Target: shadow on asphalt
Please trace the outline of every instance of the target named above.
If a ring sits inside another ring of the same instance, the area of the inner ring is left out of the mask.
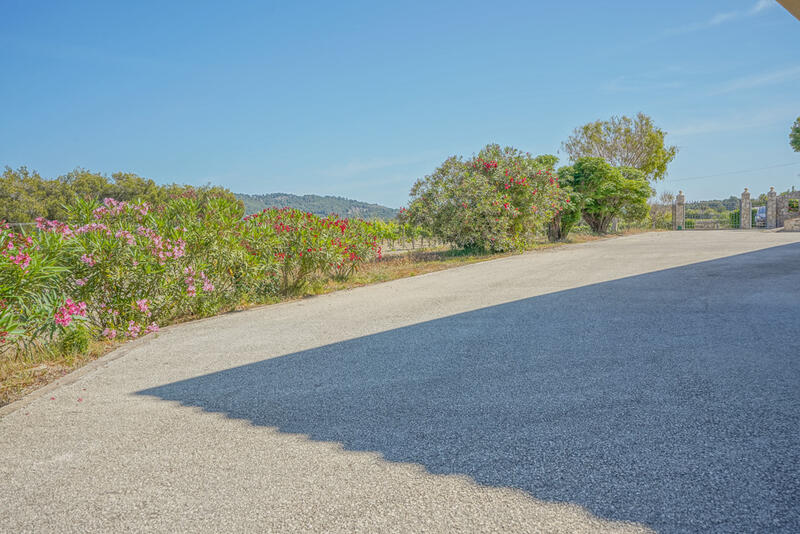
[[[148,395],[324,441],[339,442],[354,451],[378,451],[389,461],[421,463],[431,474],[466,474],[481,484],[522,489],[538,500],[575,502],[604,518],[640,522],[665,532],[800,532],[800,244],[792,244],[512,302],[263,361],[138,392]]]

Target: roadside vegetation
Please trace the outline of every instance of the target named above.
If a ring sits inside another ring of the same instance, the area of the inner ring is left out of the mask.
[[[241,200],[221,187],[160,186],[137,175],[118,173],[109,178],[80,169],[51,181],[25,168],[4,170],[0,200],[0,217],[25,225],[0,223],[0,405],[26,391],[100,355],[120,342],[154,333],[166,325],[248,307],[406,277],[522,251],[600,237],[610,232],[637,231],[667,226],[671,218],[669,194],[649,202],[652,181],[662,178],[676,150],[663,144],[663,133],[641,114],[634,121],[625,117],[585,125],[565,144],[573,164],[555,169],[559,159],[551,155],[533,155],[515,148],[489,144],[472,157],[452,156],[412,187],[409,206],[391,220],[350,218],[316,214],[292,208],[270,208],[248,215]],[[629,155],[620,149],[620,137],[637,146]],[[416,250],[396,253],[398,243]]]

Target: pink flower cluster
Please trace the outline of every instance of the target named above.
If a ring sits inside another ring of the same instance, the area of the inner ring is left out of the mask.
[[[117,333],[116,329],[109,328],[105,328],[102,333],[102,336],[113,340],[117,335]]]
[[[158,234],[152,229],[142,226],[137,227],[137,233],[150,239],[153,254],[158,258],[160,264],[163,266],[168,258],[179,258],[185,255],[185,250],[186,244],[184,240],[180,239],[173,241],[164,238]]]
[[[7,257],[13,263],[19,267],[23,271],[27,273],[28,267],[32,259],[30,255],[23,250],[32,246],[33,241],[31,237],[25,237],[19,234],[10,233],[7,235],[8,241],[1,247],[0,255]],[[7,223],[3,229],[8,229]],[[11,252],[16,250],[16,255]]]
[[[199,276],[202,286],[203,291],[210,292],[214,291],[215,288],[213,284],[207,277],[203,271],[196,273],[192,267],[188,266],[184,268],[184,273],[186,276],[184,281],[187,287],[187,294],[190,296],[196,296],[197,292],[195,274]]]
[[[60,307],[55,314],[55,321],[57,325],[65,327],[69,326],[74,316],[79,316],[86,317],[87,313],[87,306],[85,302],[74,303],[71,299],[67,299],[64,306]]]
[[[80,260],[84,263],[90,266],[90,267],[95,265],[96,264],[96,260],[94,259],[92,255],[89,255],[85,254],[81,256]]]
[[[127,333],[128,337],[134,339],[142,334],[142,327],[135,322],[131,320],[128,325]],[[157,323],[153,322],[144,329],[144,335],[157,332],[159,331],[159,327]],[[108,336],[104,330],[104,335],[110,339],[116,336],[116,330],[105,329],[108,330]]]
[[[203,291],[210,292],[214,291],[214,286],[206,276],[204,272],[201,271],[199,274],[203,283]]]
[[[148,303],[149,305],[148,299],[141,299],[136,301],[136,305],[141,313],[143,313],[148,317],[149,317],[153,314],[152,313],[149,309]]]
[[[21,270],[25,271],[29,265],[31,260],[31,256],[24,252],[20,252],[15,255],[9,255],[8,258],[14,263],[19,266]]]
[[[105,224],[101,223],[90,223],[74,229],[73,232],[75,234],[83,234],[91,232],[105,233],[107,236],[111,236],[111,231]]]
[[[131,320],[129,323],[127,333],[129,337],[134,339],[139,336],[139,335],[141,331],[141,327]]]
[[[100,219],[106,215],[110,214],[112,216],[121,214],[127,207],[138,212],[144,217],[149,211],[149,206],[146,202],[140,205],[128,203],[124,201],[118,201],[112,198],[105,198],[103,201],[103,206],[97,208],[93,211],[93,215],[96,219]]]
[[[73,232],[69,225],[60,221],[46,220],[41,217],[36,218],[37,228],[41,230],[55,232],[63,235],[66,237],[72,237]]]
[[[135,245],[135,237],[128,231],[124,230],[120,230],[113,235],[117,238],[125,239],[128,245]]]

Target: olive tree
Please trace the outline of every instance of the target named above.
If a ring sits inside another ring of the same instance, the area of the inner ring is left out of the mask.
[[[633,118],[625,116],[615,116],[606,121],[600,120],[586,124],[574,130],[573,134],[562,144],[562,148],[566,151],[573,162],[584,157],[601,157],[615,167],[628,167],[639,169],[648,180],[657,181],[663,179],[667,171],[667,165],[676,157],[678,147],[665,145],[666,132],[656,127],[650,117],[640,112]]]

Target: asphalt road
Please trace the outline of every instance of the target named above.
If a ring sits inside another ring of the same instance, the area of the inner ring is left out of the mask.
[[[799,532],[800,521],[800,233],[711,231],[646,234],[538,252],[172,327],[128,345],[57,386],[0,411],[0,503],[0,532],[465,532]]]

